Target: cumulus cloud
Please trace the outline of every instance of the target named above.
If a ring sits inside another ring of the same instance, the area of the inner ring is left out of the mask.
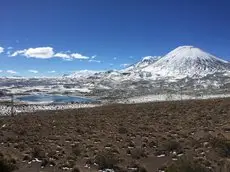
[[[28,72],[36,74],[39,73],[37,70],[30,69],[29,71],[28,69]]]
[[[53,57],[54,53],[53,48],[51,47],[40,47],[36,48],[30,48],[25,51],[24,55],[27,57],[41,58],[45,58],[44,59]]]
[[[62,53],[56,53],[54,56],[54,57],[58,57],[66,59],[68,59],[72,57],[68,54]]]
[[[51,47],[38,47],[36,48],[32,48],[21,50],[16,51],[11,54],[10,56],[14,57],[15,56],[24,56],[30,58],[34,58],[47,59],[56,57],[61,58],[65,60],[82,59],[80,60],[89,59],[91,58],[83,55],[79,53],[71,53],[70,55],[70,52],[66,53],[62,53],[62,52],[55,53],[53,48]],[[91,57],[93,60],[96,56],[95,55]]]
[[[29,58],[40,58],[45,59],[53,57],[54,53],[53,48],[51,47],[40,47],[36,48],[32,48],[21,50],[16,51],[12,54],[10,55],[14,57],[15,56],[16,56],[20,55],[25,56]]]
[[[72,58],[79,59],[89,59],[89,57],[88,56],[84,56],[78,53],[72,53],[71,56]]]
[[[7,70],[6,72],[10,74],[17,74],[17,72],[13,70]]]
[[[4,70],[0,70],[0,73],[4,72],[2,71]]]
[[[2,47],[0,47],[0,53],[3,53],[4,52],[4,48]]]

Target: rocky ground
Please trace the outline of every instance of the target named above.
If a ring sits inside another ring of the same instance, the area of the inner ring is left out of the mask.
[[[109,169],[116,171],[137,171],[141,172],[148,171],[186,172],[213,171],[222,172],[230,170],[230,103],[230,99],[198,100],[147,103],[139,104],[117,104],[90,108],[55,111],[41,111],[33,113],[24,113],[14,117],[0,117],[0,168],[5,172],[14,170],[17,172],[36,172],[41,171],[45,172],[74,171],[95,171]]]
[[[94,107],[102,105],[99,103],[95,104],[89,103],[78,103],[60,104],[26,104],[20,103],[13,106],[13,114],[16,115],[21,113],[30,112],[32,113],[38,111],[51,111],[71,109],[86,108]],[[0,103],[0,116],[8,116],[12,114],[12,104],[8,102],[6,103]]]

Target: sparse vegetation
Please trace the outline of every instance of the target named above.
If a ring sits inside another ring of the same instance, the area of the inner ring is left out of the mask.
[[[3,164],[17,165],[20,171],[22,169],[26,171],[37,172],[37,167],[44,168],[44,171],[65,170],[87,170],[111,168],[118,172],[126,172],[136,164],[135,168],[130,169],[136,171],[156,171],[159,169],[165,170],[165,169],[177,171],[186,169],[195,170],[190,166],[195,164],[196,170],[207,170],[208,166],[213,171],[217,171],[221,168],[229,169],[230,147],[230,143],[228,139],[230,118],[230,103],[229,99],[221,99],[217,100],[195,100],[175,102],[161,102],[141,104],[123,105],[117,104],[94,108],[59,111],[47,111],[37,112],[32,115],[30,113],[12,118],[4,117],[0,119],[0,151],[11,155],[15,158],[8,158]],[[195,159],[191,162],[180,162],[180,159],[189,154]],[[168,168],[164,166],[171,164]]]
[[[8,156],[8,158],[4,156],[4,155],[0,153],[0,171],[3,172],[11,172],[15,170],[16,168],[17,170],[16,162],[13,158],[9,158]]]
[[[147,156],[143,149],[141,148],[135,148],[130,151],[131,155],[132,158],[135,159],[139,159],[144,157],[148,157]]]
[[[211,171],[201,165],[190,160],[190,161],[186,159],[181,159],[175,163],[171,164],[170,166],[166,167],[165,172],[209,172]]]
[[[120,134],[124,134],[128,133],[128,130],[124,127],[120,127],[119,126],[118,131]]]
[[[98,168],[103,170],[104,169],[114,169],[118,163],[119,161],[120,160],[116,157],[117,156],[108,151],[101,151],[103,152],[99,152],[97,156],[95,158],[95,163],[98,164]]]
[[[175,140],[170,140],[166,141],[166,142],[162,144],[162,149],[170,152],[173,151],[181,151],[182,148],[181,147],[180,143]]]
[[[80,172],[80,169],[78,167],[74,167],[71,171],[72,172]]]
[[[228,140],[225,138],[217,137],[213,137],[211,140],[211,144],[214,149],[218,152],[220,156],[225,157],[230,157],[230,140]]]
[[[81,152],[81,150],[79,146],[78,145],[74,145],[72,148],[72,152],[75,157],[76,157],[80,156]]]
[[[32,150],[31,154],[32,158],[37,158],[41,159],[45,158],[45,154],[44,150],[43,150],[38,146],[34,146],[36,147],[32,148]]]

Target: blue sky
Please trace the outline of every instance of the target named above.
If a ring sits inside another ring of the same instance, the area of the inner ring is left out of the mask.
[[[0,76],[12,75],[33,76],[47,76],[58,75],[84,69],[93,70],[100,70],[117,69],[121,68],[122,64],[131,64],[146,56],[164,55],[178,46],[185,45],[193,45],[205,50],[226,60],[230,60],[230,0],[137,0],[49,0],[2,0],[0,8],[0,47],[5,48],[0,55]]]

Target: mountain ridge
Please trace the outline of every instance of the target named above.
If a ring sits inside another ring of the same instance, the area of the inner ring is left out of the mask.
[[[96,75],[98,78],[105,79],[111,79],[120,81],[125,80],[136,80],[140,79],[151,80],[156,80],[162,78],[169,78],[180,79],[188,77],[190,78],[197,77],[204,77],[209,74],[213,74],[217,72],[230,72],[230,63],[203,50],[199,48],[192,46],[180,46],[163,56],[148,56],[144,57],[138,62],[126,68],[119,70],[112,70],[104,72],[95,72],[84,70],[85,71],[76,72],[68,77],[73,77],[75,78],[80,76],[82,78],[92,77]]]

